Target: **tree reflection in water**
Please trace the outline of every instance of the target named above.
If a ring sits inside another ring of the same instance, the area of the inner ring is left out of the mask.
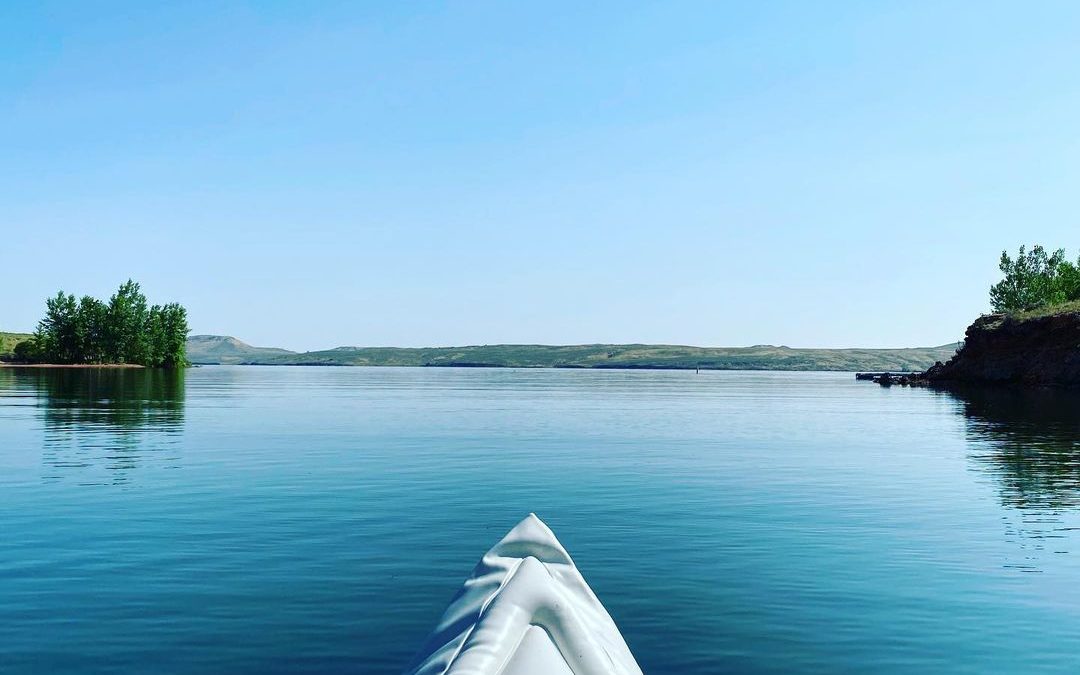
[[[1068,538],[1068,532],[1080,525],[1080,391],[1060,389],[1019,389],[984,387],[962,387],[949,390],[962,404],[974,468],[990,476],[996,485],[1003,505],[1012,510],[1018,519],[1006,517],[1010,535],[1033,553],[1047,551],[1060,552]]]
[[[132,470],[151,457],[167,465],[176,462],[184,417],[184,370],[86,368],[72,369],[6,369],[15,380],[15,388],[35,395],[44,423],[43,462],[47,469],[46,478],[58,479],[70,474],[82,482],[125,482]]]

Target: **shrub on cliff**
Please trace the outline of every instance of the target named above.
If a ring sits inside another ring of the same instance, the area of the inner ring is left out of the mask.
[[[1005,276],[990,288],[991,305],[994,311],[1010,313],[1030,310],[1080,299],[1080,260],[1075,264],[1066,259],[1064,249],[1059,249],[1049,254],[1041,245],[1034,245],[1029,252],[1022,245],[1015,260],[1003,251],[998,266]]]

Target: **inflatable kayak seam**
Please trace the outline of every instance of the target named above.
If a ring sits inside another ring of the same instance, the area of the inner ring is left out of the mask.
[[[464,648],[472,634],[476,629],[485,613],[492,602],[496,599],[516,573],[525,559],[519,559],[514,563],[512,567],[500,583],[499,587],[485,600],[477,614],[476,619],[462,637],[460,642],[447,662],[446,666],[440,675],[445,675],[451,668]]]

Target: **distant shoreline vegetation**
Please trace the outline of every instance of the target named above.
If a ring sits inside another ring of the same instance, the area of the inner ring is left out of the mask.
[[[956,350],[957,344],[920,348],[894,349],[805,349],[765,345],[733,348],[635,344],[549,345],[487,345],[424,348],[346,347],[299,353],[278,348],[256,347],[229,336],[193,335],[188,340],[188,359],[197,364],[411,367],[624,369],[635,370],[708,370],[875,371],[912,372],[924,370],[936,361],[947,360]]]
[[[189,365],[186,354],[188,328],[186,308],[176,303],[149,306],[137,283],[128,279],[106,303],[87,295],[77,301],[75,296],[61,291],[46,301],[46,314],[31,337],[14,345],[12,355],[15,361],[32,364],[83,365],[111,365],[116,364],[139,365],[152,368],[181,368]]]

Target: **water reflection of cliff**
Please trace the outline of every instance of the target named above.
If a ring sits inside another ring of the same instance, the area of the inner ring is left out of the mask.
[[[968,432],[974,442],[972,457],[981,469],[994,476],[999,483],[1002,500],[1005,505],[1021,508],[1074,508],[1080,506],[1080,392],[1071,390],[1041,389],[971,388],[954,390],[950,392],[963,403]]]
[[[1006,538],[1020,546],[1025,559],[1007,564],[1025,571],[1042,570],[1045,555],[1068,552],[1080,521],[1080,390],[983,388],[954,389],[949,392],[962,403],[974,469],[989,476],[995,485],[1003,505],[1011,512],[1004,515]]]
[[[50,477],[56,478],[78,472],[81,479],[104,482],[124,482],[129,472],[151,457],[166,464],[175,462],[184,416],[184,372],[136,369],[20,369],[17,375],[20,389],[35,391],[44,424],[44,461]]]

